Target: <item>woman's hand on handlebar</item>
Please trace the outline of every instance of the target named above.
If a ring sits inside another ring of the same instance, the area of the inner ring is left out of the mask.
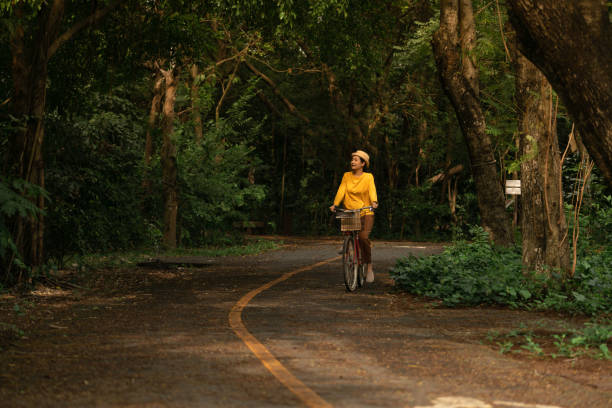
[[[337,206],[333,205],[329,207],[329,208],[331,212],[336,212],[336,207]]]
[[[372,208],[375,209],[379,208],[378,207],[378,202],[373,202],[372,204]]]

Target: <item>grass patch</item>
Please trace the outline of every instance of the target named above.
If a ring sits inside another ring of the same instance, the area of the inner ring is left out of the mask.
[[[211,257],[234,256],[238,256],[253,255],[280,248],[284,243],[281,241],[276,241],[257,239],[259,240],[253,240],[241,245],[216,246],[201,248],[183,248],[167,251],[162,256],[194,256]]]
[[[68,269],[78,270],[85,269],[96,269],[126,267],[133,267],[140,262],[148,261],[152,258],[188,256],[191,257],[196,256],[208,258],[227,256],[236,256],[253,255],[280,248],[284,243],[281,241],[276,241],[260,239],[254,240],[247,240],[243,243],[226,245],[210,246],[199,248],[180,248],[169,250],[163,250],[147,249],[101,254],[89,254],[80,256],[74,259],[66,265]]]

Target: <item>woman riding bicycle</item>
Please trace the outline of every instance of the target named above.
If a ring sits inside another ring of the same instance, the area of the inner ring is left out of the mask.
[[[363,171],[364,167],[369,167],[369,155],[360,149],[352,153],[351,166],[351,171],[344,174],[333,204],[330,209],[333,213],[343,201],[346,209],[357,209],[370,206],[375,209],[378,207],[378,200],[373,175]],[[361,212],[361,230],[359,233],[359,239],[361,251],[363,255],[363,261],[367,266],[367,271],[366,282],[374,282],[374,275],[372,267],[371,252],[371,244],[369,237],[374,221],[374,213],[368,209]]]

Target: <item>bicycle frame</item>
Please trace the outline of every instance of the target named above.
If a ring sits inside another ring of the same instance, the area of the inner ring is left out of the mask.
[[[365,209],[374,209],[371,207],[363,207],[365,208],[350,210],[338,210],[341,212],[350,213],[350,215],[337,215],[336,218],[340,218],[344,221],[347,217],[350,221],[345,224],[341,222],[341,227],[344,238],[342,250],[343,258],[343,271],[346,289],[350,292],[354,291],[358,287],[363,287],[365,280],[365,265],[363,262],[359,235],[361,226],[360,217],[360,212]],[[358,222],[353,222],[354,219]]]

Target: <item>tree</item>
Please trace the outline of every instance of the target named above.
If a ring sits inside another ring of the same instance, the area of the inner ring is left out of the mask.
[[[173,139],[175,115],[175,105],[177,89],[179,84],[179,74],[178,70],[175,66],[171,66],[167,69],[159,69],[164,78],[165,85],[163,106],[162,111],[163,116],[161,126],[163,141],[161,152],[163,195],[164,200],[163,231],[163,244],[169,248],[176,248],[177,242],[177,222],[179,198],[178,199],[177,176],[177,153],[175,143]]]
[[[38,5],[23,1],[15,2],[12,11],[13,24],[10,36],[10,46],[12,57],[13,94],[11,99],[12,113],[23,124],[10,135],[4,173],[13,177],[44,188],[45,184],[45,170],[42,148],[44,137],[44,119],[46,103],[48,71],[48,63],[58,49],[82,30],[100,20],[120,3],[115,0],[111,1],[87,16],[79,18],[65,30],[64,25],[67,3],[63,0],[54,0],[50,2],[43,2]],[[42,264],[43,258],[44,217],[25,219],[15,218],[11,229],[14,241],[19,252],[24,258],[26,264],[34,266]],[[43,195],[36,198],[38,208],[43,209],[45,205]],[[79,7],[75,5],[70,11],[80,16]],[[12,265],[6,265],[9,272]]]
[[[510,19],[517,33],[519,50],[544,73],[563,101],[583,138],[583,142],[608,184],[612,187],[612,51],[612,23],[610,19],[610,2],[605,0],[507,0]]]
[[[522,262],[529,270],[542,271],[546,266],[560,269],[566,272],[570,270],[570,260],[568,232],[563,203],[562,170],[556,127],[556,110],[553,106],[553,93],[552,88],[542,73],[514,47],[514,62],[516,69],[516,96],[519,113],[519,131],[521,163],[521,220],[522,242]]]
[[[474,18],[471,0],[441,0],[440,27],[434,35],[432,44],[440,78],[444,89],[452,103],[462,130],[469,152],[472,172],[477,190],[478,204],[483,228],[488,231],[493,241],[501,245],[510,245],[513,241],[510,219],[505,211],[503,191],[498,175],[492,144],[486,130],[485,117],[480,104],[479,93],[478,73],[472,53],[476,39]]]

